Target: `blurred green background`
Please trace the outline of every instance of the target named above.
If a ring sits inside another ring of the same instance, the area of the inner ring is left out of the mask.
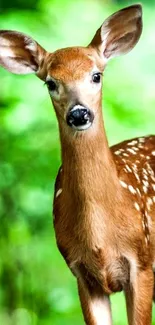
[[[60,149],[57,122],[46,88],[41,81],[33,76],[14,76],[1,68],[0,73],[0,325],[64,325],[69,324],[80,325],[84,324],[81,312],[76,287],[76,282],[59,253],[56,246],[52,222],[52,205],[54,182],[60,163]],[[128,55],[111,61],[105,72],[104,89],[104,117],[109,143],[113,144],[128,138],[154,133],[155,115],[155,39],[154,35],[155,27],[155,1],[147,0],[142,2],[144,11],[144,29],[142,37],[135,49]],[[0,29],[12,29],[24,32],[32,36],[45,48],[52,51],[58,48],[67,46],[88,44],[96,30],[107,16],[122,7],[133,3],[132,1],[98,0],[0,0]],[[112,297],[113,316],[115,325],[127,324],[124,300],[122,293]]]

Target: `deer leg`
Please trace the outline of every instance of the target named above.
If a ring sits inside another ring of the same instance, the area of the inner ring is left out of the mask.
[[[128,320],[128,324],[131,325],[133,324],[133,292],[131,287],[130,286],[129,284],[125,290],[126,305],[127,311]]]
[[[111,310],[109,296],[105,295],[102,290],[96,290],[95,286],[93,290],[92,287],[90,291],[90,289],[84,281],[80,279],[78,279],[78,288],[81,305],[86,325],[112,325]]]
[[[152,269],[146,270],[139,271],[139,274],[137,274],[133,284],[131,284],[131,287],[128,287],[125,291],[128,316],[129,325],[151,325],[152,313],[152,304],[153,294],[154,280],[153,273]]]

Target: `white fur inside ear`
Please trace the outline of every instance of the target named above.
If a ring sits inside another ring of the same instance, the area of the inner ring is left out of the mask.
[[[110,31],[108,28],[108,26],[107,28],[104,24],[104,26],[102,26],[101,30],[101,34],[102,46],[101,44],[102,50],[102,52],[103,54],[106,48],[107,41]],[[109,60],[104,56],[105,61]]]
[[[25,44],[26,42],[25,48],[33,52],[36,52],[37,50],[37,46],[36,42],[32,41],[25,37]]]
[[[100,30],[101,41],[100,50],[106,61],[110,59],[119,55],[125,54],[132,50],[138,41],[140,37],[142,30],[142,11],[140,5],[134,5],[123,9],[115,13],[107,18],[97,33],[97,38]],[[94,45],[98,44],[98,39],[97,41]],[[93,41],[94,43],[94,38]]]
[[[11,41],[7,39],[4,37],[0,37],[0,54],[1,52],[1,47],[10,47],[11,45]]]
[[[104,48],[106,46],[107,40],[110,32],[109,28],[104,25],[103,25],[101,29],[101,38],[103,46]]]
[[[102,46],[101,44],[102,49],[102,53],[103,53],[105,62],[106,62],[114,56],[117,56],[115,55],[110,55],[108,58],[104,53],[105,53],[108,41],[108,38],[110,34],[110,30],[108,26],[108,22],[105,22],[101,28],[101,34]],[[115,48],[115,44],[113,44],[114,46]]]
[[[3,48],[0,44],[0,56],[3,57],[15,57],[14,53],[11,48],[10,49],[7,45],[3,45]]]
[[[42,52],[38,51],[37,50],[38,45],[37,44],[34,40],[28,39],[30,38],[25,37],[25,41],[26,45],[25,44],[25,49],[30,51],[32,54],[32,55],[34,54],[35,56],[36,52],[38,56],[38,60],[39,62],[42,58]]]
[[[26,35],[15,31],[0,31],[0,65],[1,65],[9,71],[16,74],[23,74],[36,73],[39,69],[39,64],[43,56],[44,52],[44,51],[39,45],[38,43]]]
[[[9,71],[16,74],[28,74],[36,71],[36,66],[29,66],[25,63],[27,62],[18,62],[15,57],[11,56],[13,57],[5,56],[1,56],[0,59],[0,64],[4,67]]]

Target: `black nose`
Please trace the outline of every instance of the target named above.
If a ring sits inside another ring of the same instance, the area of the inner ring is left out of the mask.
[[[80,130],[85,129],[91,125],[94,118],[93,114],[89,109],[79,105],[76,105],[68,112],[67,117],[67,124],[72,127],[76,128]]]

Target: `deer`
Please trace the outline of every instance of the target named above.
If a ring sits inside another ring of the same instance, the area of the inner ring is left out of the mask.
[[[85,324],[90,325],[112,325],[112,317],[110,295],[123,290],[125,297],[128,321],[129,325],[150,325],[152,318],[152,307],[155,294],[154,278],[155,270],[155,135],[133,138],[109,147],[104,125],[104,119],[102,111],[102,83],[104,70],[110,59],[129,52],[137,44],[142,32],[142,6],[138,3],[119,10],[106,19],[98,30],[90,43],[84,47],[68,47],[49,53],[32,38],[20,32],[7,30],[0,30],[0,65],[11,73],[20,74],[26,74],[33,73],[46,84],[52,101],[58,123],[61,147],[61,157],[62,163],[56,178],[53,208],[54,224],[57,246],[67,265],[77,280],[78,291]]]

